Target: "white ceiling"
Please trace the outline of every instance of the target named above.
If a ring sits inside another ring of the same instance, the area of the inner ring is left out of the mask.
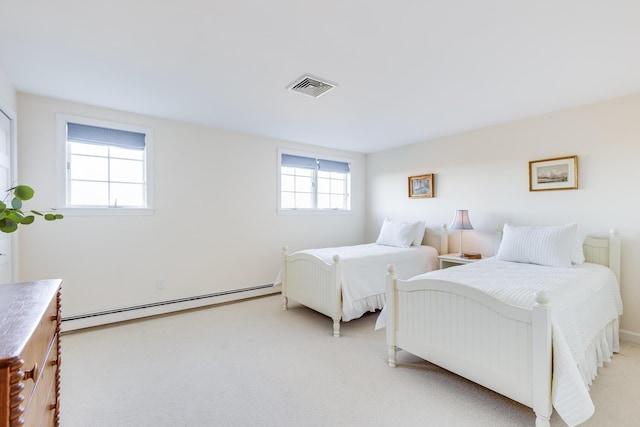
[[[368,153],[472,129],[614,97],[640,92],[640,0],[324,0],[318,3],[301,0],[106,0],[0,0],[0,67],[18,91],[299,142]],[[287,91],[286,86],[307,73],[339,86],[317,99]]]

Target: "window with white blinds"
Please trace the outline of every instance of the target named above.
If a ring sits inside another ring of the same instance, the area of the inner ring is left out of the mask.
[[[60,179],[64,194],[60,195],[60,206],[68,208],[119,208],[130,209],[151,208],[151,177],[150,164],[152,141],[152,133],[150,129],[130,125],[69,116],[58,116],[60,148],[64,155]]]
[[[279,152],[280,174],[279,207],[280,211],[302,211],[325,210],[347,211],[351,209],[350,196],[351,178],[350,163],[347,161],[295,154],[286,152]]]

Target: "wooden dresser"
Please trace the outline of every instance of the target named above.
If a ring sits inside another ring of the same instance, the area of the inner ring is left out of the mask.
[[[31,282],[4,284],[0,285],[0,427],[29,426],[59,426],[60,362],[61,280],[43,280]]]

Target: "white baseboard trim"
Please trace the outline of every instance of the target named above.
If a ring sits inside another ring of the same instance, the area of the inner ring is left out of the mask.
[[[265,285],[244,289],[182,299],[171,301],[167,301],[140,306],[125,308],[62,318],[61,331],[65,332],[137,319],[141,318],[208,306],[278,293],[282,290],[280,286]]]
[[[625,341],[636,344],[640,344],[640,334],[638,333],[633,332],[624,330],[620,330],[619,332],[620,340]]]

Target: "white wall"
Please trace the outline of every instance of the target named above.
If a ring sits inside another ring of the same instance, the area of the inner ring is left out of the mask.
[[[16,92],[13,86],[7,77],[2,69],[0,69],[0,106],[4,109],[9,109],[12,111],[16,111]]]
[[[587,232],[604,235],[614,226],[620,230],[623,241],[621,288],[625,309],[620,327],[640,341],[640,261],[640,205],[637,173],[640,168],[640,95],[634,95],[582,107],[481,129],[369,155],[367,163],[367,238],[374,239],[385,216],[401,219],[426,219],[430,225],[450,224],[456,209],[469,209],[470,218],[475,230],[464,232],[463,249],[480,251],[485,255],[493,255],[497,249],[496,229],[506,222],[523,225],[548,225],[575,222]],[[579,155],[579,190],[528,192],[528,161],[570,155]],[[435,199],[408,199],[407,194],[407,176],[435,173]],[[451,232],[451,252],[458,250],[458,232]]]
[[[45,209],[56,205],[56,144],[55,113],[60,112],[151,127],[154,131],[156,213],[152,216],[66,216],[62,222],[48,223],[39,221],[20,230],[20,280],[59,277],[64,279],[64,316],[200,295],[272,283],[279,271],[282,245],[287,244],[292,251],[308,247],[362,243],[365,235],[364,193],[365,155],[316,148],[319,153],[342,156],[352,159],[353,179],[352,213],[339,215],[278,215],[276,210],[277,190],[277,148],[284,147],[307,151],[315,147],[66,102],[32,95],[18,93],[20,182],[35,187],[36,195],[28,207]],[[164,280],[166,288],[158,291],[155,285],[157,280]]]

